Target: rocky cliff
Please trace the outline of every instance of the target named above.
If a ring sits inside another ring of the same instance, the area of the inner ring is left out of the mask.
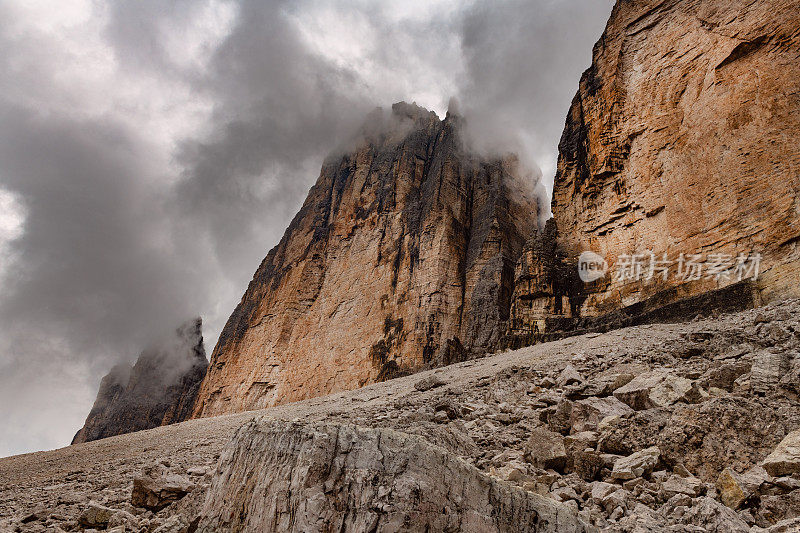
[[[185,420],[191,415],[193,405],[208,365],[202,338],[202,321],[198,318],[183,325],[175,332],[175,336],[143,352],[132,367],[126,364],[118,365],[102,379],[95,403],[86,420],[84,427],[79,430],[73,439],[72,444],[87,442],[116,435],[148,429]]]
[[[570,319],[578,316],[584,290],[574,264],[568,261],[565,253],[557,242],[558,233],[555,220],[551,218],[547,221],[542,229],[534,233],[525,245],[516,265],[508,334],[506,341],[511,346],[521,346],[540,341],[544,332],[550,329],[553,319],[561,317]]]
[[[489,161],[465,150],[460,133],[462,118],[450,113],[444,120],[417,106],[399,102],[388,115],[379,110],[369,117],[358,140],[345,154],[327,159],[303,206],[276,247],[267,255],[221,334],[194,410],[197,417],[266,407],[353,388],[431,366],[449,363],[492,351],[497,346],[508,318],[515,262],[539,215],[531,181],[522,176],[513,156]]]
[[[800,3],[785,0],[733,1],[642,0],[617,2],[604,34],[594,48],[592,65],[584,74],[570,110],[562,139],[551,207],[559,229],[559,242],[574,256],[587,249],[603,254],[613,269],[591,291],[581,308],[583,315],[597,315],[668,292],[672,299],[708,291],[739,280],[736,258],[740,254],[761,254],[758,288],[763,296],[797,292],[800,279],[800,24]],[[632,262],[640,264],[642,276],[613,276],[614,266]],[[683,278],[691,256],[706,269]],[[651,263],[656,266],[655,275],[646,280]],[[636,260],[624,257],[640,254]]]

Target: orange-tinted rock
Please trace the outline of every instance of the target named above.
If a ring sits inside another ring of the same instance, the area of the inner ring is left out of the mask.
[[[573,258],[584,249],[599,252],[613,265],[625,254],[654,252],[658,258],[676,259],[682,254],[736,254],[756,252],[762,255],[758,285],[763,297],[798,292],[800,242],[800,4],[790,0],[741,1],[713,0],[703,2],[647,0],[617,2],[603,36],[594,48],[592,65],[582,78],[562,136],[552,207],[559,230],[559,241]],[[606,279],[593,288],[582,308],[583,315],[595,315],[640,301],[669,289],[674,299],[725,286],[737,280],[709,278],[684,283],[672,274],[666,282],[656,275],[650,282]]]
[[[519,177],[515,159],[485,160],[464,149],[459,133],[461,118],[449,114],[445,121],[416,105],[395,104],[390,118],[379,112],[370,116],[361,139],[349,153],[326,160],[316,184],[280,242],[266,257],[222,332],[195,408],[197,417],[266,407],[353,388],[398,375],[483,354],[496,348],[508,320],[515,262],[537,219],[538,209],[532,185]]]

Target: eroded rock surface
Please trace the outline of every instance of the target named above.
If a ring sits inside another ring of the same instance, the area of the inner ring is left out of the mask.
[[[358,531],[390,532],[499,531],[540,531],[567,533],[588,531],[573,508],[493,479],[466,462],[419,437],[384,429],[371,429],[335,424],[306,425],[261,419],[241,428],[223,454],[204,507],[198,532],[237,531],[289,532]]]
[[[589,525],[606,532],[657,531],[793,531],[797,524],[800,490],[796,444],[800,421],[800,403],[794,382],[781,380],[770,390],[754,391],[750,380],[763,352],[795,355],[800,347],[800,300],[774,303],[756,310],[680,324],[640,326],[602,334],[589,334],[452,365],[358,389],[250,413],[199,419],[52,451],[0,459],[0,531],[81,531],[87,521],[136,533],[186,533],[199,524],[207,496],[215,498],[206,518],[219,521],[218,531],[227,531],[223,521],[266,520],[256,509],[281,510],[276,516],[289,521],[290,495],[299,490],[305,521],[316,513],[352,524],[372,524],[385,502],[399,515],[407,511],[395,496],[408,488],[396,480],[418,480],[417,485],[427,492],[433,472],[446,472],[435,480],[466,496],[450,507],[464,518],[464,502],[475,501],[459,480],[464,473],[484,490],[479,501],[505,502],[506,509],[518,509],[520,493],[540,496],[567,508]],[[705,392],[696,398],[628,406],[613,395],[638,377],[665,371]],[[159,501],[144,508],[137,480],[145,479]],[[215,508],[232,510],[235,502],[254,512],[243,516],[215,514]],[[262,415],[268,418],[251,426],[235,444],[229,441],[239,427]],[[261,498],[272,485],[293,488],[277,499]],[[438,503],[444,495],[433,486],[427,494]],[[360,511],[341,519],[341,508]],[[371,491],[371,480],[389,492]]]

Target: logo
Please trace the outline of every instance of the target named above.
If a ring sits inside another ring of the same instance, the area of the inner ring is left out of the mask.
[[[586,251],[581,253],[578,259],[578,273],[581,280],[587,284],[603,277],[608,269],[608,264],[602,256],[592,251]]]

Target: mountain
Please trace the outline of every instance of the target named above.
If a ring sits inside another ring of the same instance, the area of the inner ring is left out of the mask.
[[[71,444],[76,444],[179,422],[189,417],[202,380],[206,373],[208,364],[203,343],[201,319],[197,318],[186,323],[176,330],[174,336],[143,352],[132,367],[126,364],[117,365],[103,378],[94,404],[83,426],[75,436]]]
[[[396,104],[391,115],[373,114],[357,142],[324,164],[319,180],[279,245],[267,256],[221,336],[192,415],[205,416],[290,402],[476,356],[508,343],[523,344],[545,339],[555,320],[583,334],[396,379],[362,389],[262,411],[206,418],[116,440],[0,459],[0,530],[36,531],[52,527],[176,531],[550,531],[567,532],[700,531],[756,533],[800,531],[800,299],[780,298],[798,291],[799,265],[800,3],[785,0],[618,0],[569,112],[561,145],[550,221],[534,232],[537,209],[512,158],[490,160],[465,151],[459,137],[462,119],[450,114],[443,120],[417,106]],[[759,274],[741,282],[718,268],[713,276],[622,279],[611,275],[626,256],[651,253],[670,258],[699,254],[705,269],[712,256],[761,255]],[[103,387],[111,397],[125,393],[111,377]],[[596,255],[576,266],[578,254],[589,251]],[[743,305],[757,308],[721,314]]]
[[[611,266],[608,276],[588,287],[580,302],[580,315],[598,315],[655,298],[664,302],[719,289],[740,280],[734,266],[737,255],[761,254],[756,301],[800,292],[800,34],[800,5],[796,2],[777,0],[759,2],[719,0],[707,1],[647,0],[617,2],[605,31],[593,50],[592,66],[584,73],[569,112],[561,141],[552,202],[560,246],[573,259],[586,249],[602,254]],[[643,273],[649,268],[649,251],[673,264],[667,280],[659,269],[651,280],[615,279],[611,269],[630,260],[624,256],[641,254]],[[705,268],[698,280],[677,277],[680,256],[700,255]],[[733,266],[728,275],[717,275],[709,268],[718,263]]]
[[[441,121],[436,114],[413,104],[397,103],[389,114],[377,109],[368,118],[357,140],[342,154],[329,157],[309,195],[278,245],[268,253],[222,332],[195,406],[194,417],[255,409],[354,388],[426,368],[482,355],[495,350],[505,329],[513,289],[514,265],[528,235],[534,230],[540,212],[531,177],[523,176],[518,161],[512,156],[493,159],[479,156],[465,147],[461,134],[464,119],[451,112]]]

